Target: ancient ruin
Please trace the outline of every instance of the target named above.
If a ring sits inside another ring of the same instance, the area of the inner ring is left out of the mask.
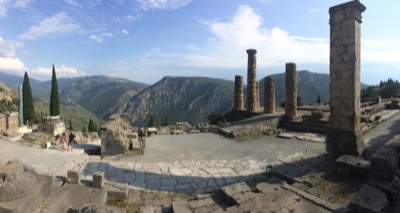
[[[364,141],[361,134],[361,124],[360,73],[360,27],[362,18],[361,13],[365,11],[366,7],[357,0],[329,8],[330,20],[330,87],[330,103],[329,101],[330,112],[329,129],[326,138],[326,149],[329,154],[334,157],[338,157],[344,154],[359,156],[362,154]]]
[[[248,55],[248,59],[247,80],[247,103],[246,107],[247,111],[251,112],[255,112],[259,110],[259,95],[258,91],[259,91],[258,87],[258,83],[256,77],[256,63],[257,65],[256,56],[257,50],[253,49],[249,49],[246,51]]]
[[[0,113],[0,131],[3,132],[12,133],[17,132],[18,128],[18,113],[16,112],[6,112],[4,113]]]
[[[134,132],[128,120],[129,118],[127,114],[115,114],[110,117],[108,122],[103,126],[101,128],[101,156],[116,155],[125,154],[136,149],[142,149],[142,146],[138,139],[138,133]]]
[[[286,64],[285,77],[285,118],[291,120],[293,120],[297,118],[297,91],[296,70],[296,64],[294,63],[288,63]]]
[[[243,77],[239,75],[236,75],[235,78],[234,98],[234,105],[233,109],[236,110],[244,110],[244,90],[243,81]]]
[[[271,78],[273,77],[265,77],[264,80],[264,113],[271,114],[275,113],[275,87],[274,80]]]
[[[2,167],[0,167],[0,212],[34,212],[38,205],[48,198],[52,185],[52,177],[48,176],[38,175],[32,167],[23,163],[18,160],[12,160]],[[64,209],[65,212],[68,209]]]
[[[43,122],[38,125],[38,130],[39,132],[43,132],[48,134],[56,136],[57,135],[61,135],[65,130],[65,125],[62,119],[61,119],[59,115],[57,116],[49,116],[43,117],[42,121]]]

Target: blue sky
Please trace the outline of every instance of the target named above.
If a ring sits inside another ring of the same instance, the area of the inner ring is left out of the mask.
[[[0,0],[0,72],[14,73],[21,76],[28,69],[29,77],[41,80],[51,80],[51,64],[55,64],[58,78],[92,75],[108,75],[151,84],[159,80],[164,76],[204,76],[233,80],[236,74],[246,76],[247,57],[246,49],[253,48],[257,49],[257,78],[261,79],[268,75],[284,72],[286,62],[296,62],[298,71],[306,69],[314,72],[329,73],[329,7],[346,2],[337,0],[323,1],[317,0],[132,0]],[[400,80],[400,26],[398,28],[400,1],[396,0],[377,1],[373,0],[361,1],[368,9],[363,13],[361,59],[361,82],[375,84],[390,77]]]

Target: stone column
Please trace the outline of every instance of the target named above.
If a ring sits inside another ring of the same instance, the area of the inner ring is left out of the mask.
[[[326,139],[326,151],[333,157],[338,157],[345,154],[350,155],[360,156],[364,148],[364,141],[361,135],[361,121],[360,117],[361,111],[360,86],[360,26],[362,17],[361,13],[365,11],[366,7],[357,0],[329,8],[330,20],[330,100],[329,104],[330,108],[330,114],[329,127]]]
[[[22,89],[22,85],[19,85],[18,90],[19,94],[18,92],[19,104],[19,117],[18,115],[19,119],[19,127],[23,127],[23,102]]]
[[[243,92],[244,90],[243,81],[243,77],[239,75],[236,75],[235,78],[234,98],[234,110],[244,110],[244,96]]]
[[[247,80],[247,111],[251,112],[258,111],[259,107],[259,98],[257,86],[258,84],[256,77],[256,55],[257,51],[254,49],[249,49],[246,51],[248,54],[248,66],[247,75],[248,73]]]
[[[270,114],[275,113],[275,88],[273,79],[270,77],[265,77],[264,80],[264,113]]]
[[[286,64],[285,77],[285,118],[293,120],[294,119],[296,119],[297,115],[297,91],[296,70],[296,64],[294,63],[288,63]]]

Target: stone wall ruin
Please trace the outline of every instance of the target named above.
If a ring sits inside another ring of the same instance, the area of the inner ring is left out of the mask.
[[[131,126],[128,121],[128,114],[115,114],[111,116],[109,120],[105,125],[101,127],[101,155],[104,156],[117,155],[122,154],[126,154],[130,151],[132,151],[135,149],[141,149],[142,147],[138,139],[138,133],[134,132],[133,128]]]

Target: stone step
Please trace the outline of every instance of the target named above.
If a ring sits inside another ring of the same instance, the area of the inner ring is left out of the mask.
[[[48,198],[44,203],[40,205],[38,209],[36,209],[36,212],[47,213],[63,213],[67,212],[70,207],[71,199],[71,190],[70,190],[66,188],[53,187],[50,193]]]
[[[229,205],[225,203],[217,196],[210,196],[208,197],[195,200],[185,201],[178,201],[172,202],[172,209],[174,213],[178,213],[197,212],[219,212],[224,211],[225,208],[229,207]]]

